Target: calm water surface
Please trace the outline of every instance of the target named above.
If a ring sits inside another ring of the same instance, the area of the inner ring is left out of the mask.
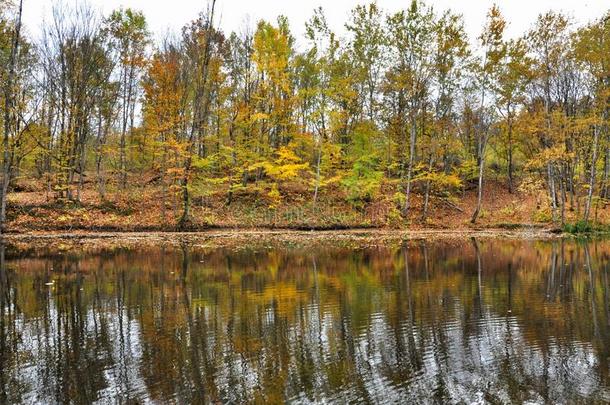
[[[301,403],[324,402],[353,403],[600,403],[610,401],[610,242],[465,240],[449,242],[414,241],[379,247],[341,247],[326,243],[298,247],[283,245],[234,249],[209,249],[190,246],[101,250],[90,252],[4,249],[0,278],[0,403]]]

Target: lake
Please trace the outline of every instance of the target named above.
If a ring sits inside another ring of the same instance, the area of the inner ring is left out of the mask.
[[[318,242],[312,243],[245,243],[238,246],[213,248],[188,244],[88,249],[60,249],[9,246],[0,248],[0,403],[301,403],[331,402],[346,403],[562,403],[610,401],[610,241],[479,239],[417,240],[372,244]]]

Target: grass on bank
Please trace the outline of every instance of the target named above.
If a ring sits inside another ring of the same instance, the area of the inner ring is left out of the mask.
[[[582,220],[572,223],[568,223],[564,224],[563,229],[564,232],[574,235],[579,235],[598,234],[603,233],[605,234],[610,233],[610,225],[595,223],[588,221]]]

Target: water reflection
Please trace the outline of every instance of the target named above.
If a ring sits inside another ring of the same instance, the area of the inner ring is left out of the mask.
[[[189,246],[110,250],[94,253],[54,253],[0,248],[0,403],[89,403],[110,398],[112,402],[255,403],[335,401],[344,402],[569,402],[610,400],[609,355],[610,331],[608,270],[610,243],[479,241],[475,239],[449,243],[414,241],[390,247],[351,248],[324,246],[302,248],[281,246],[263,249],[209,250]]]

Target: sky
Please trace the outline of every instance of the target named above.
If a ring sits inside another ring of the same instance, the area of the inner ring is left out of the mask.
[[[576,22],[586,22],[599,17],[610,9],[610,1],[606,0],[427,0],[427,4],[433,6],[439,12],[449,8],[463,15],[467,31],[471,39],[479,35],[487,12],[494,2],[498,5],[509,24],[507,30],[507,37],[515,37],[526,31],[536,19],[537,15],[550,9],[562,11],[573,17]],[[353,7],[367,1],[347,0],[217,0],[217,9],[220,15],[219,23],[224,32],[239,31],[248,19],[252,26],[260,19],[274,21],[279,14],[288,16],[293,33],[299,41],[303,38],[304,24],[317,6],[322,6],[332,29],[340,34],[344,33],[344,25],[349,16],[349,12]],[[68,4],[88,1],[92,5],[105,13],[119,7],[130,7],[144,11],[151,30],[159,39],[168,31],[178,32],[180,28],[195,17],[207,4],[207,0],[62,0]],[[35,36],[40,32],[43,19],[49,16],[55,0],[24,0],[24,22],[29,32]],[[410,0],[377,0],[377,4],[384,10],[393,11],[408,7]]]

